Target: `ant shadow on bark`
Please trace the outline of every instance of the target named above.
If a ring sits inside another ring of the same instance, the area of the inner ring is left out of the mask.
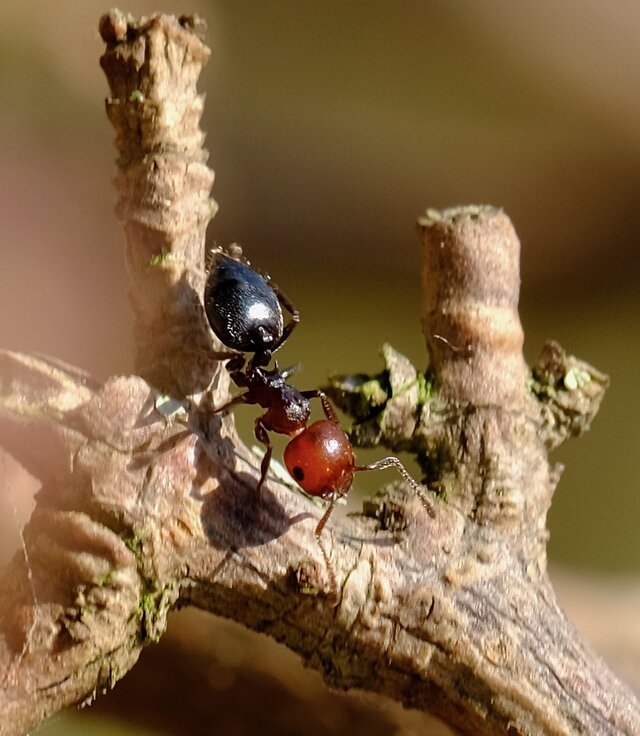
[[[248,450],[239,450],[234,440],[220,432],[225,418],[214,416],[208,422],[206,433],[198,433],[197,454],[206,456],[206,461],[198,462],[199,472],[193,482],[192,497],[202,501],[200,516],[203,529],[211,545],[222,550],[238,550],[244,548],[261,546],[284,535],[292,525],[303,519],[312,518],[312,514],[298,513],[292,517],[270,487],[281,482],[269,476],[258,492],[259,464],[253,473],[249,470],[239,470],[229,467],[229,458],[238,458],[240,466],[252,462],[253,458]],[[211,466],[216,467],[220,482],[215,489],[203,495],[202,490]]]
[[[272,481],[268,480],[258,494],[256,488],[257,483],[255,475],[241,472],[233,475],[233,482],[223,484],[204,498],[201,513],[202,526],[210,543],[218,549],[238,550],[244,548],[261,546],[280,537],[288,531],[292,525],[304,519],[313,518],[311,513],[300,513],[290,516],[286,509],[269,488]]]

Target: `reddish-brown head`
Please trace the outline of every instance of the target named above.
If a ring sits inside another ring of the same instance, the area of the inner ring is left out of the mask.
[[[348,438],[336,422],[329,420],[320,420],[310,425],[287,445],[284,452],[284,461],[289,473],[307,494],[326,498],[334,493],[343,495],[349,491],[355,469],[355,461],[352,447]]]

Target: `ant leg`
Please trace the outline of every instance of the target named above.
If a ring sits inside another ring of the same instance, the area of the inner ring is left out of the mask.
[[[354,471],[363,471],[384,469],[391,467],[395,467],[399,472],[403,478],[414,490],[431,518],[435,518],[435,510],[432,503],[425,494],[422,488],[411,476],[398,458],[394,456],[389,456],[365,466],[356,466]]]
[[[206,249],[204,259],[204,269],[207,274],[211,270],[215,262],[216,256],[222,253],[226,250],[215,241],[213,241],[212,246]],[[232,257],[238,256],[239,259],[243,256],[240,248],[239,253],[235,251],[234,255],[228,254]],[[231,244],[228,250],[231,250],[235,244]]]
[[[265,453],[262,459],[260,468],[261,470],[261,475],[256,490],[258,497],[260,497],[261,489],[266,478],[272,456],[273,448],[270,442],[268,434],[266,429],[262,423],[262,416],[255,420],[255,428],[254,433],[257,440],[265,445]]]
[[[286,381],[289,377],[297,372],[301,369],[302,365],[301,363],[297,363],[285,369],[280,372],[281,377]],[[276,370],[278,370],[278,364],[276,360],[275,365]]]
[[[337,605],[338,597],[338,589],[335,574],[326,550],[322,542],[321,537],[322,532],[335,506],[338,496],[334,495],[330,500],[329,505],[319,522],[314,532],[315,537],[322,554],[329,577],[330,591],[330,597],[337,602],[333,605]]]
[[[294,312],[298,319],[292,319],[284,326],[283,330],[282,337],[278,345],[279,348],[288,338],[295,327],[299,321],[299,316],[297,312]]]
[[[326,417],[331,421],[338,423],[338,419],[335,410],[333,406],[324,392],[318,390],[317,394],[321,401],[322,406]]]
[[[230,374],[238,371],[242,372],[245,364],[245,358],[244,354],[237,352],[229,352],[225,353],[221,353],[220,361],[228,359],[226,366],[226,369]]]
[[[298,311],[295,307],[293,303],[289,298],[282,290],[282,289],[272,282],[270,282],[271,289],[273,289],[280,304],[291,316],[290,320],[284,326],[282,336],[277,346],[279,348],[288,338],[293,330],[300,320],[300,316]]]
[[[212,407],[211,408],[212,413],[215,414],[220,413],[232,407],[242,403],[246,403],[246,396],[247,392],[234,397],[224,404],[216,408]]]
[[[301,392],[305,398],[320,398],[325,415],[327,419],[338,424],[338,419],[333,406],[324,392],[320,390],[310,390]]]

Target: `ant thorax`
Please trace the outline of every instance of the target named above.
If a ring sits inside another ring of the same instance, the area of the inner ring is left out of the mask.
[[[286,435],[292,435],[304,429],[310,417],[311,407],[309,399],[293,386],[287,383],[283,374],[277,366],[272,370],[267,370],[259,367],[250,369],[245,375],[247,394],[247,403],[255,403],[268,410],[262,418],[262,424],[267,430]]]

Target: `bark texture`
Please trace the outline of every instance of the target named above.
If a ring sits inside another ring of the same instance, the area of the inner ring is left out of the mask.
[[[426,376],[388,347],[384,375],[361,383],[336,379],[333,393],[360,419],[362,436],[417,452],[436,498],[436,519],[401,485],[387,487],[356,517],[332,520],[324,536],[341,590],[337,607],[330,598],[326,568],[312,532],[321,510],[274,478],[269,479],[259,504],[256,500],[257,463],[236,436],[232,416],[213,415],[198,395],[208,386],[214,406],[226,399],[229,381],[213,359],[218,349],[206,328],[201,304],[204,231],[215,206],[208,196],[214,174],[206,167],[199,121],[203,103],[194,86],[207,55],[198,19],[159,15],[137,21],[113,10],[99,26],[107,47],[102,62],[112,91],[106,109],[116,130],[118,214],[123,223],[137,348],[136,376],[116,377],[99,386],[78,370],[46,358],[0,353],[0,442],[44,485],[24,534],[25,548],[5,573],[0,590],[0,734],[22,734],[65,705],[86,701],[108,688],[134,665],[142,646],[162,636],[168,611],[175,605],[193,605],[236,620],[286,643],[337,688],[368,688],[439,716],[463,734],[640,734],[640,709],[631,692],[611,674],[560,611],[546,574],[546,516],[560,472],[546,459],[549,448],[587,428],[602,396],[607,378],[550,343],[531,372],[524,363],[518,314],[519,244],[508,218],[499,210],[479,206],[429,213],[421,222],[424,300],[423,325],[431,362]],[[190,399],[185,422],[160,416],[156,408],[159,391]]]

